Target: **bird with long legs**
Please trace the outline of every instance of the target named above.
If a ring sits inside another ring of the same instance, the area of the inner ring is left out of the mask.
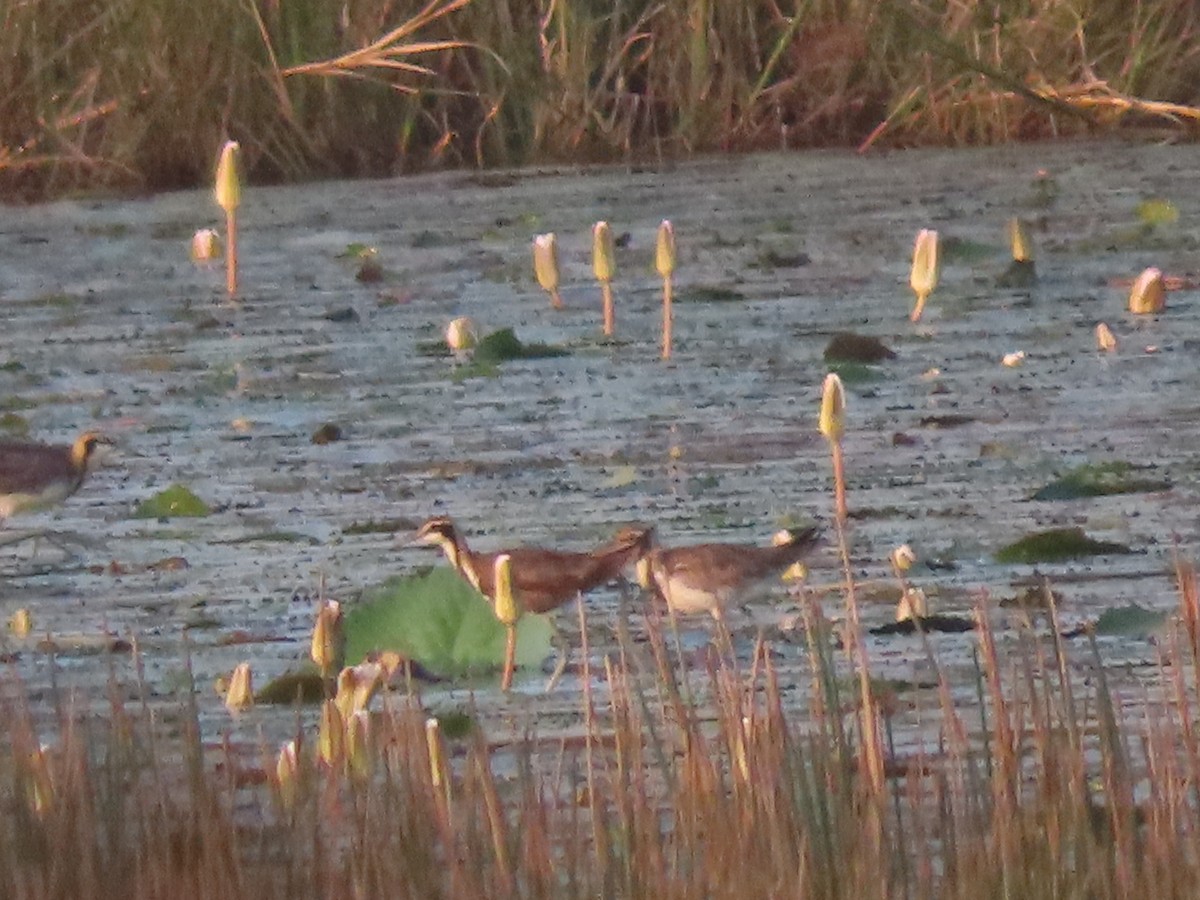
[[[510,557],[513,586],[523,611],[541,614],[552,612],[571,599],[623,577],[623,572],[649,550],[653,528],[640,526],[625,526],[612,539],[588,551],[565,551],[533,546],[520,546],[489,552],[480,552],[472,549],[453,521],[447,516],[437,516],[426,521],[408,542],[426,544],[441,549],[449,563],[464,579],[494,604],[495,600],[494,563],[497,556],[505,553]],[[548,691],[556,684],[567,664],[567,652],[565,642],[554,624],[559,659],[547,687]]]

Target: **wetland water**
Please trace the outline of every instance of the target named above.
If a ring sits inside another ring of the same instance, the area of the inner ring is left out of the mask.
[[[1136,552],[1040,566],[1061,593],[1064,624],[1092,619],[1112,605],[1173,609],[1172,541],[1195,557],[1200,456],[1200,320],[1195,289],[1172,291],[1164,315],[1134,318],[1125,311],[1129,280],[1149,264],[1188,279],[1200,267],[1196,148],[1103,143],[884,154],[810,153],[701,160],[658,169],[548,169],[247,189],[241,213],[242,302],[226,304],[221,271],[197,269],[186,258],[191,232],[219,222],[209,191],[3,209],[0,219],[0,396],[37,439],[68,440],[82,428],[103,428],[120,449],[64,508],[8,526],[43,524],[87,539],[77,562],[4,549],[0,613],[29,607],[37,634],[137,637],[151,694],[170,703],[180,686],[186,628],[206,730],[292,725],[294,713],[260,707],[233,726],[210,684],[246,658],[259,687],[306,656],[318,584],[352,604],[358,591],[433,560],[427,551],[397,547],[389,534],[347,532],[351,524],[396,519],[407,528],[435,513],[451,513],[479,548],[520,542],[583,548],[632,520],[655,522],[664,544],[709,540],[766,541],[783,520],[831,518],[829,453],[815,428],[826,343],[843,329],[881,337],[897,354],[873,380],[850,384],[846,450],[855,573],[866,581],[888,578],[888,552],[902,541],[945,566],[911,573],[941,612],[968,612],[982,589],[997,600],[1014,594],[1035,567],[996,563],[993,552],[1031,529],[1075,525]],[[497,377],[458,378],[451,360],[421,351],[457,315],[571,349],[566,357],[504,363]],[[1031,501],[1032,493],[1073,465],[1117,461],[1142,464],[1170,489],[1083,500]],[[590,225],[599,218],[630,235],[615,280],[618,343],[600,343],[600,297],[590,271]],[[673,220],[680,250],[673,362],[658,361],[659,283],[650,266],[659,219]],[[58,681],[103,702],[110,667],[134,695],[132,659],[87,654],[89,640],[61,639]],[[912,237],[925,226],[957,242],[920,324],[908,323]],[[565,722],[579,709],[577,676],[542,697],[539,674],[506,700],[488,688],[484,709],[532,708]],[[1014,215],[1031,221],[1040,281],[1028,290],[995,286],[1008,261],[1005,222]],[[559,234],[567,310],[554,312],[532,278],[530,238],[544,230]],[[215,509],[206,519],[135,520],[137,503],[173,483],[184,483]],[[871,641],[879,673],[911,678],[923,655],[915,638]],[[1114,665],[1152,680],[1153,644],[1128,636],[1100,641]],[[50,682],[51,657],[9,637],[14,670],[37,698]],[[933,645],[971,702],[970,635],[938,635]],[[796,608],[781,589],[734,627],[775,626]],[[600,590],[588,601],[600,651],[617,610],[616,594]],[[802,682],[808,671],[803,640],[776,640],[777,664]],[[377,247],[385,280],[360,284],[348,246]],[[1137,209],[1149,197],[1173,201],[1180,219],[1146,228]],[[895,593],[865,590],[867,625],[890,621]],[[812,582],[836,581],[838,560],[831,540],[812,559]],[[1105,320],[1121,342],[1117,354],[1098,354],[1092,329]],[[341,426],[345,440],[315,446],[311,434],[328,421]],[[1023,365],[1005,368],[1002,356],[1024,350]],[[1007,614],[994,610],[1003,639]]]

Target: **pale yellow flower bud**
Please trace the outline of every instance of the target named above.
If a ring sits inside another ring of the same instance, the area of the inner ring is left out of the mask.
[[[1117,341],[1112,331],[1106,323],[1102,322],[1097,324],[1095,329],[1095,333],[1098,349],[1107,352],[1114,352],[1117,348]]]
[[[593,229],[593,268],[596,279],[602,282],[611,282],[615,275],[615,245],[614,238],[611,228],[607,222],[601,221],[596,223]]]
[[[445,338],[448,346],[456,355],[461,356],[466,355],[475,348],[478,343],[478,334],[474,322],[468,317],[458,317],[451,321],[447,327]]]
[[[351,777],[361,780],[370,775],[373,759],[371,741],[369,713],[365,710],[360,710],[351,715],[346,722],[346,750],[347,766]]]
[[[32,630],[32,617],[28,608],[19,608],[11,616],[9,622],[9,628],[15,637],[22,640],[28,637]]]
[[[280,803],[285,809],[290,810],[295,806],[299,784],[299,762],[296,742],[292,740],[283,744],[277,756],[275,777]]]
[[[521,614],[520,605],[513,586],[511,566],[511,557],[507,554],[501,554],[496,557],[494,564],[495,613],[498,620],[507,627],[515,626]]]
[[[328,766],[333,767],[338,765],[344,757],[345,739],[345,724],[336,703],[331,700],[323,702],[320,718],[318,737],[318,757]]]
[[[911,316],[912,322],[919,320],[926,299],[937,286],[939,275],[938,233],[934,230],[923,229],[918,233],[915,243],[910,280],[910,284],[917,298],[917,302]]]
[[[240,206],[241,196],[240,169],[240,145],[234,141],[227,141],[222,147],[217,170],[215,185],[215,198],[218,205],[227,212]]]
[[[1033,249],[1031,240],[1022,221],[1015,217],[1008,222],[1008,230],[1013,260],[1019,262],[1029,262],[1033,260]]]
[[[1132,287],[1129,300],[1129,311],[1136,314],[1156,314],[1164,311],[1166,298],[1164,281],[1162,272],[1157,268],[1151,267],[1143,271],[1135,281]]]
[[[556,236],[553,232],[535,236],[533,243],[533,253],[535,274],[540,287],[544,290],[552,293],[558,289],[560,281],[560,275]]]
[[[819,421],[819,430],[830,441],[839,442],[844,432],[845,404],[845,395],[842,383],[838,375],[834,373],[828,373],[824,381]]]
[[[895,614],[895,621],[900,622],[906,621],[915,617],[924,618],[928,616],[928,603],[924,593],[920,588],[910,587],[905,592],[898,603]]]
[[[443,759],[439,723],[437,719],[431,717],[426,720],[425,727],[429,759],[431,783],[435,788],[440,788],[442,783]]]
[[[672,223],[668,220],[663,220],[659,227],[657,235],[655,262],[656,271],[664,278],[670,277],[675,272],[677,256],[675,238]]]
[[[243,662],[237,665],[230,676],[225,698],[225,705],[233,713],[247,708],[253,705],[254,699],[251,668],[249,662]]]
[[[341,605],[336,601],[327,601],[322,606],[318,613],[312,636],[310,653],[313,661],[319,668],[323,677],[330,677],[332,673],[340,670],[344,659],[345,643]]]
[[[905,572],[909,570],[916,561],[917,557],[912,548],[906,543],[895,548],[891,554],[891,562],[896,569],[901,572]]]

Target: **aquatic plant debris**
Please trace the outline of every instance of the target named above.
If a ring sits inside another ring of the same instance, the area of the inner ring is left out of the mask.
[[[1129,546],[1120,543],[1096,540],[1088,536],[1081,527],[1062,527],[1031,533],[1004,547],[995,554],[996,562],[1012,564],[1029,564],[1041,562],[1057,562],[1098,555],[1127,554],[1134,552]]]

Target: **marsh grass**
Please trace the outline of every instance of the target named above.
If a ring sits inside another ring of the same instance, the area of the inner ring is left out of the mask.
[[[1098,0],[1082,15],[1073,0],[923,3],[918,0],[717,3],[709,0],[599,4],[577,1],[363,0],[349,5],[227,0],[192,5],[160,0],[25,0],[0,7],[0,193],[34,197],[108,185],[150,189],[207,183],[215,150],[228,138],[242,143],[253,182],[333,175],[376,175],[440,164],[515,164],[537,160],[655,159],[702,151],[862,143],[970,143],[1088,133],[1126,123],[1196,129],[1200,78],[1200,16],[1191,0]]]
[[[0,894],[7,897],[342,897],[387,896],[589,897],[602,896],[724,897],[1193,896],[1200,885],[1200,841],[1197,834],[1197,586],[1193,568],[1179,564],[1181,626],[1160,646],[1154,688],[1112,684],[1095,646],[1072,645],[1026,624],[1001,636],[993,631],[986,600],[979,602],[974,689],[955,696],[928,642],[923,643],[937,686],[907,695],[877,685],[876,714],[886,737],[886,780],[875,790],[860,760],[861,710],[818,604],[806,610],[808,685],[782,678],[766,641],[736,664],[715,655],[699,668],[679,651],[671,623],[649,613],[641,642],[619,623],[613,652],[596,662],[584,641],[585,675],[577,730],[563,736],[539,735],[532,711],[492,730],[474,725],[462,739],[428,728],[418,695],[392,694],[370,720],[368,759],[316,761],[314,727],[298,723],[299,763],[287,802],[277,782],[273,747],[202,739],[195,702],[153,712],[114,677],[108,707],[96,715],[56,691],[48,711],[11,675],[1,683],[6,734],[0,748]]]

